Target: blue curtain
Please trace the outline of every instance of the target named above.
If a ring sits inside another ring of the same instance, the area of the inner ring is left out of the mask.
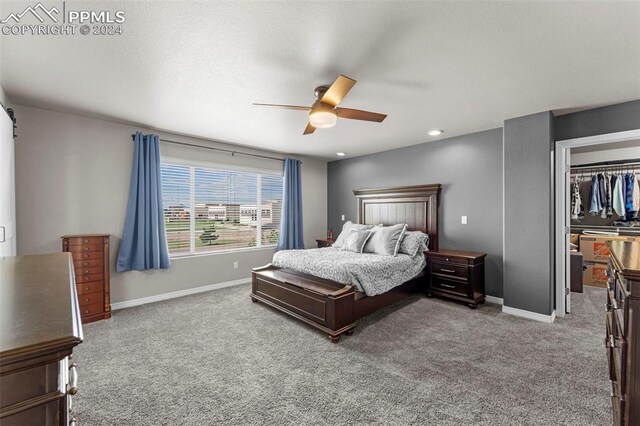
[[[134,136],[134,152],[130,185],[129,195],[122,240],[120,245],[117,263],[117,271],[160,269],[166,269],[170,267],[170,262],[166,238],[163,211],[160,160],[160,141],[157,135],[144,135],[139,131]]]
[[[302,193],[301,161],[287,158],[284,161],[284,177],[283,200],[280,234],[277,247],[281,250],[298,249],[304,249],[303,234]]]

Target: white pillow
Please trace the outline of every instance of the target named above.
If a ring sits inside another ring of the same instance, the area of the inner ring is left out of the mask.
[[[373,228],[373,225],[369,225],[355,224],[350,221],[344,222],[344,224],[341,232],[333,244],[333,247],[339,249],[343,248],[347,235],[348,237],[350,229],[364,230]]]
[[[351,251],[357,253],[362,253],[363,248],[365,244],[372,234],[372,230],[365,230],[351,229],[348,235],[345,239],[345,243],[341,250],[347,251]]]
[[[412,257],[427,250],[428,243],[429,239],[428,235],[420,231],[406,231],[400,245],[399,253],[407,254]]]
[[[406,231],[407,225],[405,224],[396,224],[398,225],[373,227],[371,236],[365,245],[363,252],[366,253],[372,253],[391,256],[396,256],[400,247],[400,243]]]

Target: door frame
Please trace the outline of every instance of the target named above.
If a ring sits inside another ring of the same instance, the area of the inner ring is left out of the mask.
[[[565,295],[568,288],[568,278],[567,257],[568,249],[565,245],[566,241],[565,234],[570,231],[565,227],[570,208],[567,197],[566,173],[570,173],[570,162],[569,149],[580,147],[610,143],[623,142],[640,138],[640,129],[556,141],[555,146],[555,239],[555,309],[557,317],[564,317],[566,312]]]

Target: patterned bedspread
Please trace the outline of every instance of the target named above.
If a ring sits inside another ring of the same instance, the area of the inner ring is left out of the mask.
[[[300,250],[286,250],[275,253],[272,264],[278,267],[285,268],[346,284],[355,285],[358,291],[364,291],[369,297],[381,294],[417,276],[425,268],[426,262],[424,255],[412,257],[401,253],[396,257],[365,253],[356,253],[348,251],[342,251],[332,247],[318,249]]]

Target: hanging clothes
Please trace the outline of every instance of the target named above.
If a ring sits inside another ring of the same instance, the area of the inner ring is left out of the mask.
[[[632,173],[632,182],[633,186],[632,193],[632,202],[633,210],[635,211],[634,218],[638,218],[638,214],[640,213],[640,185],[636,175]]]
[[[580,220],[584,219],[584,208],[581,197],[580,190],[580,186],[581,180],[576,178],[571,184],[571,220]]]
[[[608,218],[612,217],[612,210],[611,187],[611,176],[606,172],[602,174],[601,186],[600,186],[603,190],[600,194],[604,193],[604,196],[601,200],[603,207],[601,214],[601,218]]]
[[[600,197],[600,193],[598,175],[593,175],[592,178],[591,192],[590,201],[589,213],[593,216],[598,215],[602,209],[602,205]]]
[[[626,214],[623,187],[623,177],[620,175],[616,175],[612,177],[613,187],[613,208],[616,214],[621,217],[624,218]]]
[[[634,188],[637,188],[637,181],[632,173],[627,173],[624,175],[625,187],[625,198],[626,220],[632,220],[636,216],[637,210],[634,209],[634,198],[633,196],[634,192]]]

